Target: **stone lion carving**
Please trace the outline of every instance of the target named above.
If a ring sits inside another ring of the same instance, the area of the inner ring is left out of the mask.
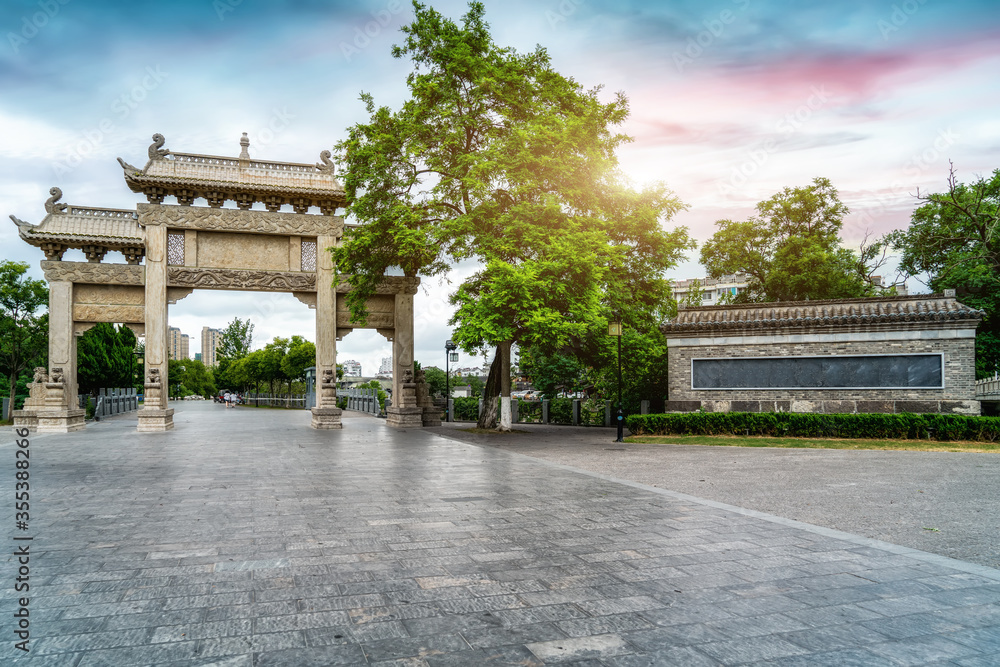
[[[148,152],[149,159],[153,160],[162,158],[171,153],[169,150],[162,148],[165,142],[165,139],[163,135],[159,133],[155,133],[152,137],[154,143],[149,147]]]
[[[48,375],[46,367],[35,367],[34,369],[33,382],[36,384],[42,384],[48,382]]]
[[[51,214],[65,212],[67,205],[64,203],[57,203],[63,194],[60,188],[56,187],[52,187],[49,192],[50,198],[46,201],[44,206],[47,213]]]
[[[335,164],[331,161],[332,153],[328,150],[323,150],[320,154],[321,163],[316,163],[316,167],[318,171],[331,175],[335,174]]]
[[[53,383],[60,384],[64,382],[63,368],[57,367],[52,369],[52,373],[50,377],[50,382]]]
[[[413,371],[408,368],[403,371],[402,376],[402,382],[407,384],[415,382],[414,381]]]
[[[147,380],[148,384],[155,385],[160,385],[160,370],[157,368],[151,368],[148,373]]]

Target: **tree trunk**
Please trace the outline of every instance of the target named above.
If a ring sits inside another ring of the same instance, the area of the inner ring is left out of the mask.
[[[13,419],[13,412],[15,407],[17,376],[14,372],[10,375],[9,394],[9,414],[2,415],[0,418],[5,419]]]
[[[498,413],[498,397],[500,393],[500,354],[498,350],[491,365],[484,390],[483,403],[483,410],[479,417],[477,426],[481,429],[491,429],[496,428]]]
[[[499,399],[500,409],[500,422],[498,428],[501,431],[510,431],[512,427],[511,398],[510,356],[512,341],[504,341],[498,347],[498,351],[497,356],[501,359],[500,370],[500,395]]]

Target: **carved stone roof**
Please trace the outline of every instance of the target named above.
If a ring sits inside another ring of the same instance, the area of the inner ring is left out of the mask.
[[[235,201],[242,208],[248,208],[255,201],[263,202],[274,210],[287,203],[303,214],[309,206],[317,206],[325,213],[331,213],[346,203],[344,189],[335,176],[329,150],[320,154],[321,163],[309,164],[251,159],[247,151],[249,141],[244,133],[241,156],[231,157],[173,152],[162,148],[165,139],[157,133],[148,151],[149,159],[144,168],[138,169],[119,158],[128,187],[134,192],[145,194],[151,203],[161,203],[164,195],[176,195],[180,204],[191,204],[195,198],[204,198],[212,206],[221,206],[227,200]]]
[[[62,193],[56,188],[52,188],[53,197],[46,203],[47,214],[37,226],[11,216],[18,228],[20,237],[30,244],[37,246],[54,243],[69,247],[78,247],[95,244],[110,247],[143,247],[145,243],[143,231],[139,225],[136,212],[123,209],[81,207],[58,203]]]
[[[800,332],[804,330],[865,329],[876,327],[907,328],[922,328],[960,325],[966,327],[975,327],[985,314],[981,311],[967,306],[950,296],[930,294],[922,295],[835,300],[782,302],[697,307],[679,310],[677,317],[664,324],[661,328],[666,335],[673,337],[688,337],[708,334],[717,335],[753,335],[764,330],[771,331],[788,329]]]

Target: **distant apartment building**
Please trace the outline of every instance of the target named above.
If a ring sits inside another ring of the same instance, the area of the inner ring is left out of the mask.
[[[684,301],[695,287],[696,282],[702,293],[702,305],[716,305],[723,302],[724,295],[735,296],[740,293],[746,291],[749,285],[749,276],[745,274],[730,274],[724,275],[717,279],[711,278],[688,279],[674,281],[673,288],[673,298],[679,302]],[[897,296],[903,296],[908,294],[906,284],[895,286]],[[872,280],[876,287],[882,287],[882,276],[873,276]]]
[[[168,327],[168,358],[175,360],[185,360],[190,358],[190,338],[187,334],[182,334],[179,328],[173,327]]]
[[[362,377],[362,367],[360,363],[354,360],[347,360],[341,363],[345,377]]]
[[[217,365],[217,346],[219,342],[220,332],[219,330],[207,327],[203,327],[201,334],[201,358],[205,366],[212,367]]]
[[[381,364],[377,376],[382,377],[392,377],[392,357],[383,357],[381,360]]]

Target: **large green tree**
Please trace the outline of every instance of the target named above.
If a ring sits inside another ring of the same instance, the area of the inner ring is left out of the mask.
[[[415,67],[407,79],[410,97],[398,111],[376,106],[371,95],[363,95],[371,120],[350,128],[348,138],[336,148],[344,166],[349,214],[365,224],[350,233],[335,255],[339,270],[349,275],[354,289],[347,299],[354,318],[365,318],[365,301],[388,269],[399,266],[405,275],[434,275],[446,269],[449,261],[475,260],[483,267],[455,291],[454,341],[469,353],[495,347],[497,358],[486,386],[487,405],[480,426],[494,426],[500,394],[500,428],[509,428],[510,349],[516,343],[554,349],[584,337],[595,320],[605,323],[610,312],[623,309],[626,299],[640,301],[636,314],[667,293],[662,274],[691,244],[683,227],[667,233],[660,224],[683,205],[659,183],[639,192],[630,188],[617,170],[616,149],[630,138],[612,130],[629,116],[627,100],[620,93],[602,102],[599,89],[588,90],[553,70],[548,53],[541,46],[526,55],[493,43],[481,3],[472,2],[461,26],[414,1],[415,21],[402,29],[406,40],[392,50],[395,58],[410,57]]]
[[[212,369],[207,367],[201,360],[189,359],[176,360],[170,359],[169,364],[169,377],[172,387],[179,387],[181,396],[198,395],[208,398],[212,397],[217,390],[215,384]]]
[[[720,220],[715,223],[720,229],[702,246],[700,258],[710,277],[717,278],[727,274],[746,273],[749,277],[748,289],[729,299],[735,302],[789,301],[862,297],[875,294],[877,290],[872,275],[879,265],[872,247],[863,247],[859,254],[843,247],[839,235],[848,207],[841,202],[837,191],[827,178],[815,178],[810,186],[787,188],[756,205],[756,214],[745,221]]]
[[[127,326],[99,323],[84,333],[77,342],[77,375],[80,392],[93,394],[100,388],[129,388],[134,385],[137,363],[135,354],[136,344],[136,336]],[[172,383],[174,378],[170,376]]]
[[[7,380],[11,410],[14,409],[19,376],[36,363],[43,363],[48,342],[47,317],[37,312],[48,303],[48,290],[44,281],[32,279],[26,275],[29,267],[27,263],[6,260],[0,263],[0,365]]]
[[[246,381],[238,372],[235,364],[250,353],[253,339],[253,324],[248,317],[245,321],[237,317],[232,321],[220,332],[217,348],[217,368],[215,374],[220,388],[234,388],[244,386]]]
[[[908,228],[890,233],[885,240],[901,253],[900,268],[911,276],[926,274],[928,285],[936,292],[953,288],[963,303],[984,310],[987,315],[978,330],[976,338],[976,377],[984,377],[1000,370],[1000,169],[995,170],[989,178],[980,177],[968,184],[959,183],[952,167],[946,192],[918,195],[922,204],[914,211]]]

